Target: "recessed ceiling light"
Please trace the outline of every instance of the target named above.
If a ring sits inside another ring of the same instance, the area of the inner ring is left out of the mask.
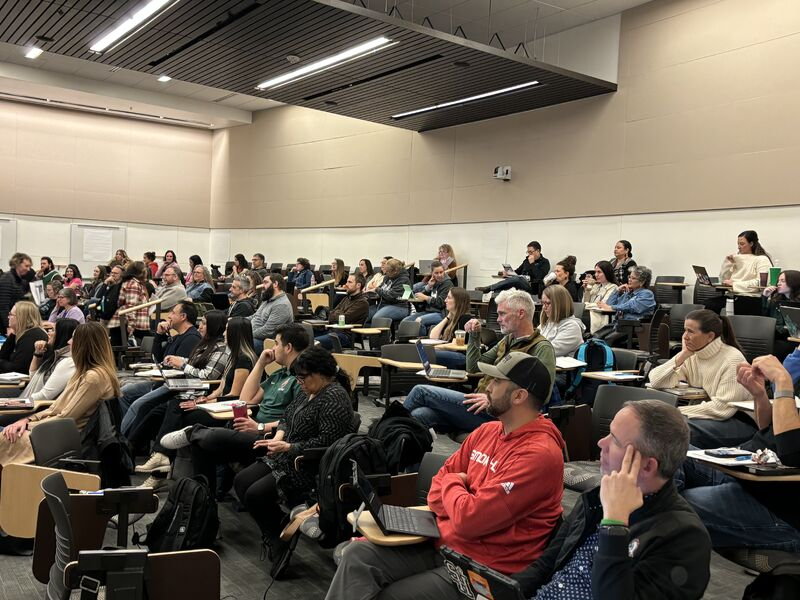
[[[162,13],[178,3],[181,0],[151,0],[138,9],[130,16],[122,20],[110,31],[91,45],[90,50],[98,53],[110,50],[125,41],[144,27],[145,27]]]
[[[171,81],[172,77],[166,75],[162,75],[157,78],[157,80],[160,82],[167,82]]]
[[[369,41],[331,56],[314,62],[295,70],[262,82],[255,88],[261,90],[278,88],[291,82],[297,81],[345,63],[368,55],[391,46],[397,44],[388,38],[382,36]]]
[[[39,57],[43,52],[43,50],[37,47],[33,47],[29,48],[25,55],[26,58],[31,59],[35,59]]]
[[[392,119],[401,119],[410,116],[441,109],[465,104],[495,96],[511,93],[535,86],[539,85],[538,80],[529,82],[464,98],[406,112],[396,114],[391,116]]]

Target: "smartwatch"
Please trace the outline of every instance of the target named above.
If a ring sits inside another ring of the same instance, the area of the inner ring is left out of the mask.
[[[265,429],[265,424],[263,423],[258,423],[257,427],[257,431],[260,433],[263,433]]]

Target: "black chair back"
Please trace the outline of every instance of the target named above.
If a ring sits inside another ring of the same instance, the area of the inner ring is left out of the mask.
[[[500,327],[497,321],[497,307],[494,296],[492,297],[489,302],[487,314],[486,325],[487,328],[500,332]]]
[[[421,335],[421,323],[415,320],[415,321],[401,321],[396,332],[396,342],[406,342],[411,339],[419,338]]]
[[[684,330],[684,322],[687,314],[695,310],[699,310],[704,308],[704,304],[674,304],[669,311],[669,318],[670,340],[675,341],[680,341]]]
[[[682,302],[682,295],[683,289],[679,287],[674,287],[667,285],[661,285],[659,284],[678,283],[683,283],[685,279],[683,276],[657,276],[654,285],[654,293],[657,304],[677,304]]]
[[[580,302],[573,302],[573,315],[581,321],[584,313],[584,303]]]
[[[732,315],[728,317],[735,335],[742,349],[746,360],[751,363],[755,357],[773,354],[776,319],[770,317],[746,315]]]
[[[615,358],[616,368],[619,370],[633,370],[637,368],[638,355],[634,352],[619,348],[611,348]]]
[[[432,480],[444,464],[448,457],[444,455],[430,453],[425,453],[419,466],[417,477],[416,496],[416,505],[423,506],[427,504],[427,498]]]
[[[34,463],[39,466],[58,468],[60,459],[67,457],[81,458],[81,434],[74,420],[70,418],[60,418],[58,419],[46,419],[31,429],[30,440],[34,455]]]
[[[713,298],[724,296],[724,291],[719,290],[711,285],[707,285],[703,284],[698,281],[694,285],[693,303],[698,304],[705,305],[705,302]]]
[[[54,562],[50,569],[50,574],[46,592],[46,600],[67,600],[70,596],[70,590],[64,585],[64,572],[67,564],[76,558],[73,548],[73,533],[70,518],[70,503],[69,492],[62,474],[57,471],[43,479],[41,485],[48,507],[52,515],[55,526],[55,540],[56,544]]]

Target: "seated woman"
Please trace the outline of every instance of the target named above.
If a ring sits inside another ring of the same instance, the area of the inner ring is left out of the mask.
[[[191,425],[199,424],[208,427],[226,426],[226,421],[213,418],[209,412],[196,407],[200,404],[238,398],[246,381],[256,362],[257,358],[253,344],[252,328],[249,320],[242,317],[234,317],[228,320],[224,335],[228,356],[227,362],[221,376],[222,381],[213,391],[205,396],[188,398],[174,397],[168,400],[166,410],[153,447],[153,454],[150,461],[158,461],[159,465],[170,464],[176,452],[163,448],[160,441],[165,435]],[[160,487],[160,481],[152,477],[142,485]]]
[[[261,288],[258,286],[262,286],[263,282],[262,276],[254,270],[249,270],[245,276],[249,283],[249,287],[247,291],[247,297],[254,307],[254,310],[257,309],[260,302],[261,292]]]
[[[652,314],[657,306],[653,292],[648,287],[652,277],[652,272],[645,266],[636,266],[631,268],[628,274],[628,283],[619,286],[617,290],[611,294],[607,301],[598,303],[598,309],[616,312],[617,318],[614,323],[602,328],[596,332],[595,337],[606,340],[609,344],[620,344],[626,341],[628,334],[617,330],[617,321],[621,319],[628,320],[639,320]]]
[[[62,289],[62,282],[60,278],[52,281],[45,286],[45,293],[48,299],[39,305],[39,311],[42,318],[47,320],[57,305],[58,292]]]
[[[104,281],[109,277],[109,269],[104,265],[96,265],[93,270],[93,278],[84,284],[84,297],[90,299],[89,303],[96,302],[99,296],[98,294]]]
[[[83,283],[80,271],[76,264],[70,264],[66,267],[63,279],[63,287],[70,287],[80,294],[83,288]]]
[[[769,286],[763,291],[762,308],[762,314],[776,319],[776,330],[773,354],[782,362],[794,349],[796,344],[789,342],[790,333],[780,308],[781,305],[800,306],[800,271],[792,270],[785,270],[780,273],[776,286]]]
[[[437,255],[432,261],[432,263],[438,262],[442,265],[444,270],[446,271],[457,266],[457,263],[454,251],[450,244],[443,244],[438,248]],[[433,266],[431,266],[431,274],[424,274],[422,281],[415,283],[412,287],[412,291],[415,293],[423,291],[426,285],[428,285],[432,276]],[[451,281],[452,286],[458,286],[458,281],[455,271],[446,275]]]
[[[366,293],[375,293],[377,288],[382,285],[385,277],[385,270],[387,262],[394,257],[389,256],[384,256],[381,260],[379,269],[375,269],[372,277],[367,280],[367,284],[365,290]]]
[[[4,428],[0,434],[0,465],[5,466],[12,463],[31,463],[34,459],[28,431],[40,423],[51,419],[62,418],[73,418],[82,431],[101,402],[118,397],[120,390],[112,351],[105,328],[95,321],[78,325],[71,341],[75,371],[64,390],[50,407],[42,411],[21,419]]]
[[[371,280],[374,275],[374,272],[372,264],[370,260],[365,258],[361,258],[358,264],[358,270],[362,275],[367,283]]]
[[[195,302],[208,303],[212,302],[214,291],[214,285],[209,270],[203,265],[194,266],[192,273],[192,282],[186,286],[186,295]]]
[[[619,240],[615,245],[613,252],[614,256],[609,262],[611,263],[615,276],[614,280],[617,285],[623,285],[628,283],[628,277],[630,269],[636,266],[636,262],[632,259],[632,244],[627,240]]]
[[[118,249],[115,253],[114,258],[109,262],[109,266],[112,267],[118,265],[124,269],[126,268],[128,264],[132,262],[132,261],[125,249]]]
[[[298,291],[314,285],[315,282],[313,274],[310,268],[310,262],[305,257],[299,257],[296,262],[295,266],[291,269],[287,275],[287,279],[288,283],[293,285],[293,291]]]
[[[82,310],[77,306],[78,302],[78,296],[73,288],[67,287],[59,291],[56,298],[56,304],[48,318],[48,323],[53,324],[62,319],[73,319],[81,323],[85,322],[85,317]]]
[[[328,287],[324,290],[330,294],[330,307],[335,308],[345,297],[342,293],[337,294],[336,291],[343,291],[348,275],[345,270],[344,260],[338,258],[334,258],[331,263],[331,281],[334,281],[333,286]]]
[[[146,287],[146,272],[143,262],[135,261],[128,264],[123,273],[116,311],[108,323],[112,346],[121,346],[126,340],[121,339],[120,324],[120,311],[129,309],[147,302],[150,296]],[[147,307],[136,310],[127,314],[127,337],[133,336],[139,341],[150,334],[149,313]]]
[[[744,314],[761,315],[761,306],[760,273],[768,273],[773,264],[771,258],[760,243],[757,232],[750,230],[746,230],[739,234],[737,241],[738,253],[726,256],[722,264],[720,272],[720,282],[724,285],[731,286],[733,292],[736,296],[737,314]],[[717,313],[724,307],[726,299],[723,295],[709,299],[705,303],[705,307]]]
[[[605,303],[618,288],[615,282],[613,269],[609,261],[600,261],[595,265],[594,276],[588,276],[584,279],[583,284],[584,290],[583,295],[584,309],[589,310],[596,309],[600,303]],[[610,316],[595,310],[590,313],[590,332],[593,334],[608,324],[610,320]]]
[[[395,322],[399,322],[409,314],[409,306],[407,300],[403,299],[405,291],[405,286],[410,286],[410,279],[402,261],[395,259],[390,259],[386,265],[384,282],[375,291],[379,299],[378,304],[370,306],[369,321],[376,317],[390,318]]]
[[[576,260],[575,256],[569,255],[557,263],[554,271],[555,279],[552,285],[557,284],[565,288],[574,302],[581,301],[582,293],[575,279]]]
[[[445,298],[445,314],[443,318],[429,333],[430,339],[441,340],[449,343],[455,340],[455,332],[459,330],[464,331],[465,325],[473,316],[470,312],[470,298],[468,293],[464,288],[451,287]],[[436,349],[436,363],[452,369],[465,369],[466,363],[466,352]],[[465,335],[465,350],[467,340]]]
[[[163,363],[167,368],[181,370],[188,377],[210,380],[219,379],[228,364],[230,352],[223,337],[227,320],[225,312],[217,310],[211,310],[206,313],[199,323],[198,328],[202,338],[188,358],[169,355],[164,358]],[[132,444],[144,443],[154,436],[163,418],[166,408],[166,401],[177,394],[163,384],[149,391],[144,383],[134,382],[124,385],[120,404],[124,413],[120,429]],[[146,469],[152,460],[152,456],[142,467],[137,467],[137,472],[151,472]]]
[[[35,350],[35,342],[40,341],[47,342],[48,336],[42,326],[41,316],[36,305],[28,301],[19,301],[13,305],[8,315],[8,321],[9,325],[6,340],[0,348],[0,373],[7,373],[14,372],[23,374],[28,373]]]
[[[234,481],[235,493],[259,526],[265,543],[271,548],[270,556],[276,558],[282,555],[287,543],[279,539],[285,517],[279,505],[283,503],[292,506],[308,501],[316,484],[314,475],[294,468],[294,459],[307,448],[327,447],[353,430],[354,422],[350,393],[350,378],[343,369],[339,369],[331,353],[321,347],[312,347],[300,354],[293,364],[296,379],[302,390],[291,402],[279,422],[275,436],[271,439],[256,440],[255,447],[267,449],[267,455],[238,473]],[[277,562],[273,562],[273,569],[280,568]]]
[[[735,446],[752,437],[757,430],[755,421],[745,413],[739,411],[731,402],[752,400],[750,393],[736,382],[737,367],[746,362],[728,319],[706,309],[689,312],[685,319],[681,351],[667,362],[651,370],[649,374],[650,382],[654,388],[675,388],[681,380],[690,386],[702,388],[709,397],[708,401],[693,405],[680,407],[681,412],[689,419],[691,444],[699,448],[708,449],[724,446]]]
[[[579,319],[574,316],[572,299],[567,289],[561,286],[552,285],[545,288],[542,293],[542,311],[538,330],[552,345],[556,357],[571,356],[583,342],[583,334],[586,326]]]
[[[184,277],[184,286],[190,285],[193,281],[193,277],[194,269],[198,266],[203,266],[203,262],[202,258],[198,255],[191,255],[188,260],[189,264],[189,268],[187,272]],[[165,264],[166,262],[166,256],[165,258]]]
[[[243,254],[239,253],[234,256],[231,273],[222,278],[223,281],[232,282],[235,277],[245,275],[249,270],[249,265],[247,260]]]

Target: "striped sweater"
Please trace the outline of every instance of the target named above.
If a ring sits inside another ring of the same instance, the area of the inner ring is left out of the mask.
[[[675,357],[650,372],[650,382],[654,388],[666,388],[675,387],[679,381],[686,381],[690,386],[703,388],[710,399],[699,404],[680,407],[681,412],[688,418],[702,418],[716,420],[724,420],[733,416],[737,411],[736,407],[730,406],[730,402],[753,400],[748,391],[736,382],[736,369],[739,364],[747,362],[739,350],[723,343],[720,338],[716,338],[705,347],[688,358],[681,366],[676,368]]]

